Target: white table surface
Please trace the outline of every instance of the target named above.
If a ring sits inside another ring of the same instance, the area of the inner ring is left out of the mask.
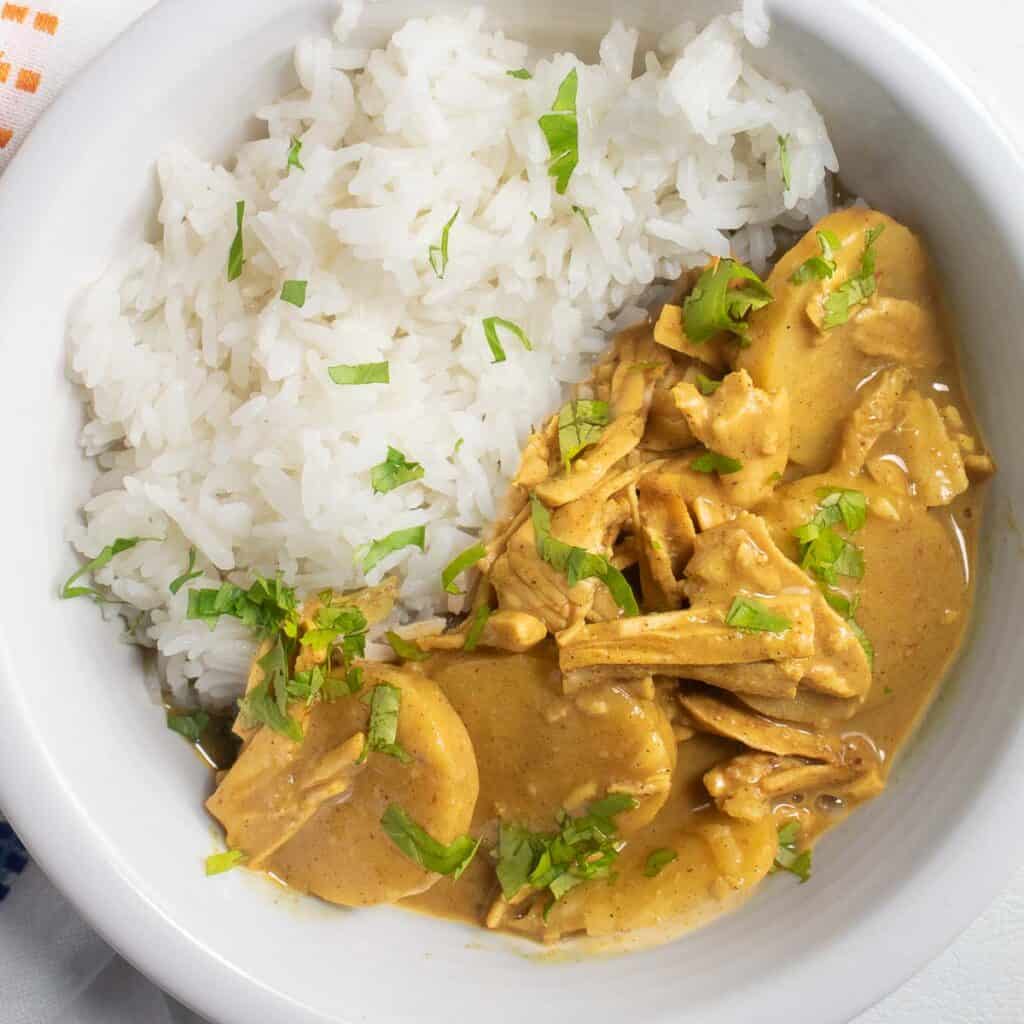
[[[959,937],[949,949],[896,992],[850,1024],[1024,1024],[1024,864],[1009,887],[990,909]],[[876,5],[904,24],[931,46],[992,109],[1024,150],[1024,0],[873,0]],[[122,5],[103,0],[113,8],[145,8],[148,0],[128,0]],[[131,985],[130,969],[124,968],[117,984]],[[810,1021],[797,1021],[793,1024],[817,1024]]]

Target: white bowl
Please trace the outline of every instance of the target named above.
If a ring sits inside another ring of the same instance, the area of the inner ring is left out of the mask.
[[[1024,469],[1019,432],[1024,365],[1016,300],[1024,291],[1024,211],[1021,163],[986,113],[915,40],[857,0],[773,0],[773,41],[761,59],[776,75],[805,85],[827,117],[847,186],[928,236],[961,327],[965,366],[983,427],[1001,465],[990,500],[973,637],[886,794],[821,843],[811,885],[772,879],[745,909],[666,947],[614,959],[541,963],[505,939],[389,909],[349,913],[285,894],[243,871],[208,881],[201,871],[214,834],[199,800],[210,780],[190,751],[168,731],[141,684],[138,658],[88,602],[57,603],[54,589],[74,561],[62,538],[67,516],[87,492],[88,472],[74,444],[82,413],[64,375],[64,329],[69,304],[123,241],[153,223],[156,153],[169,140],[184,139],[208,156],[225,157],[253,125],[248,115],[291,83],[290,48],[302,33],[327,29],[332,9],[327,0],[167,0],[115,44],[46,114],[0,183],[0,427],[7,498],[0,509],[4,578],[0,599],[0,802],[42,866],[112,945],[164,987],[214,1020],[228,1022],[445,1021],[482,1017],[545,1023],[698,1020],[703,1024],[846,1021],[922,966],[983,908],[1024,856],[1024,721],[1019,683],[1024,665],[1021,564],[1024,547],[1012,510],[1024,508]],[[614,12],[649,31],[664,30],[681,16],[680,5],[658,0],[522,0],[495,5],[497,22],[537,43],[590,52]],[[371,7],[362,32],[377,42],[420,5],[386,0]],[[685,5],[688,17],[722,9],[710,2]]]

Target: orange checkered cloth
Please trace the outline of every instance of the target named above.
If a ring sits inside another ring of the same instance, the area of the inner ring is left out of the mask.
[[[0,173],[9,161],[36,119],[75,73],[153,4],[156,0],[40,0],[34,3],[21,0],[0,0]]]

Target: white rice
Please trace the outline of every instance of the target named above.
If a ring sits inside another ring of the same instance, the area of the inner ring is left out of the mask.
[[[300,87],[262,112],[270,137],[241,147],[231,171],[176,147],[160,156],[162,241],[126,251],[83,298],[70,326],[73,376],[86,390],[90,414],[81,444],[100,466],[95,492],[70,540],[89,559],[118,536],[162,537],[119,555],[97,576],[133,617],[146,612],[138,637],[155,647],[175,698],[224,702],[238,693],[253,647],[243,626],[226,618],[214,629],[185,619],[188,586],[172,597],[167,587],[197,548],[200,586],[278,572],[300,591],[358,586],[398,569],[406,617],[447,611],[438,573],[492,519],[529,429],[563,401],[568,386],[584,377],[610,328],[639,318],[638,304],[652,284],[729,251],[763,270],[774,249],[772,226],[802,227],[827,212],[826,171],[838,169],[823,121],[807,95],[764,78],[749,61],[768,36],[763,5],[749,0],[740,14],[718,17],[700,32],[685,23],[636,63],[637,33],[615,22],[602,42],[597,66],[564,52],[545,59],[484,25],[484,13],[411,20],[380,50],[360,50],[347,39],[358,19],[359,4],[345,3],[333,37],[304,39],[294,53]],[[578,67],[579,162],[564,197],[556,194],[538,118],[550,108],[562,78]],[[395,529],[427,524],[426,551],[407,547],[364,577],[353,559],[354,548]],[[391,444],[425,467],[425,478],[382,495],[371,494],[369,471]],[[327,377],[330,364],[390,361],[391,384],[340,388]],[[533,352],[504,335],[507,362],[493,364],[480,321],[495,314],[518,323],[533,342]],[[244,273],[229,283],[225,270],[239,198],[246,200]],[[456,208],[446,276],[435,277],[427,252]],[[284,279],[309,280],[302,310],[278,300]],[[788,136],[792,187],[783,187],[777,137]],[[291,136],[301,138],[303,171],[285,166]],[[531,81],[505,74],[529,66]]]

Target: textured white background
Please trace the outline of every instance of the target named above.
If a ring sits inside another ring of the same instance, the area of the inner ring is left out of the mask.
[[[854,1024],[1024,1024],[1024,867],[1004,895],[941,956],[890,997],[855,1020]],[[873,0],[878,6],[903,23],[933,48],[998,115],[1020,147],[1024,150],[1024,0]],[[60,1021],[79,1022],[150,1024],[155,1021],[146,983],[118,960],[102,975],[108,990],[90,989],[95,1006],[77,1005],[75,1012]],[[68,72],[150,5],[154,0],[90,0],[91,23],[97,30],[93,38],[79,40],[74,53],[64,52]],[[0,1021],[9,1020],[0,1005]],[[734,7],[734,0],[724,0],[723,6]],[[800,1020],[793,1024],[818,1024]],[[160,1020],[171,1020],[160,1012]]]

